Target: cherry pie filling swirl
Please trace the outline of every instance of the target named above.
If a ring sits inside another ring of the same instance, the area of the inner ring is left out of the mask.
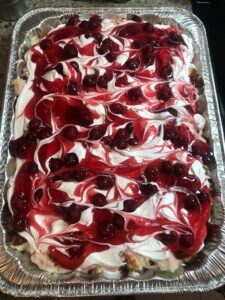
[[[179,261],[195,255],[203,246],[213,201],[207,168],[213,159],[212,151],[202,134],[206,120],[198,113],[199,83],[189,75],[192,67],[193,51],[191,38],[173,26],[152,24],[141,20],[138,16],[120,20],[102,19],[96,14],[88,20],[80,20],[79,16],[74,15],[64,24],[60,25],[27,51],[25,58],[29,76],[15,107],[14,136],[9,145],[10,155],[16,159],[16,173],[10,180],[11,184],[8,194],[9,207],[12,214],[14,230],[27,239],[31,253],[44,252],[61,267],[71,270],[82,268],[88,258],[98,255],[99,261],[108,254],[111,267],[116,266],[119,253],[130,249],[134,255],[142,255],[154,261],[161,260],[173,254]],[[94,267],[89,258],[86,269]],[[122,258],[117,267],[124,264]]]

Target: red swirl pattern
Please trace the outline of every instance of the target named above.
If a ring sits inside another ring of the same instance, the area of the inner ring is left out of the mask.
[[[202,136],[204,120],[197,112],[198,90],[197,81],[189,81],[191,58],[191,40],[171,26],[160,26],[141,21],[136,15],[130,20],[103,20],[98,16],[93,16],[88,20],[80,21],[79,16],[72,16],[66,25],[59,26],[39,42],[31,47],[26,55],[31,94],[23,106],[26,96],[22,93],[17,102],[15,114],[15,125],[23,123],[23,134],[9,143],[10,153],[19,161],[13,181],[12,194],[9,200],[10,209],[12,213],[14,229],[21,234],[27,232],[35,242],[35,251],[40,251],[41,245],[46,244],[47,253],[62,267],[71,270],[78,268],[90,254],[104,251],[115,245],[129,245],[129,243],[138,243],[137,236],[142,240],[151,236],[162,243],[162,251],[170,250],[178,260],[193,256],[201,247],[207,234],[206,225],[210,215],[212,200],[208,179],[203,164],[209,164],[213,158],[210,148]],[[53,231],[53,222],[62,220],[65,225],[61,232]],[[85,212],[88,212],[88,222],[84,221]]]

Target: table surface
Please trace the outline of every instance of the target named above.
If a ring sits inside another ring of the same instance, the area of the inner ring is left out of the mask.
[[[96,6],[107,7],[152,7],[159,6],[176,7],[180,7],[191,10],[191,2],[188,0],[167,0],[163,1],[157,0],[131,0],[125,3],[119,4],[113,3],[109,1],[93,0],[85,1],[67,0],[63,0],[63,6],[74,7],[92,7]],[[0,86],[0,109],[3,102],[5,82],[6,76],[10,42],[15,21],[4,21],[0,20]],[[151,295],[153,296],[120,297],[102,297],[101,300],[107,299],[118,300],[116,299],[127,300],[146,300],[151,297],[151,300],[171,300],[180,299],[180,295]],[[225,299],[222,295],[216,292],[212,292],[201,294],[202,293],[190,294],[182,295],[182,300],[187,300],[191,298],[194,300],[220,300]],[[53,6],[53,7],[62,6],[62,1],[54,0],[27,0],[26,3],[28,10],[34,9],[35,8]],[[13,297],[4,295],[0,292],[0,299],[10,300],[14,299]]]

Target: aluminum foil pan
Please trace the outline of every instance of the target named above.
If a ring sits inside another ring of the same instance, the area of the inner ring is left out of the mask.
[[[222,126],[209,53],[208,44],[204,27],[200,20],[190,12],[177,8],[84,8],[80,9],[74,8],[40,8],[32,11],[23,16],[17,23],[13,33],[7,80],[1,125],[0,146],[0,184],[2,200],[0,210],[0,288],[3,292],[18,296],[28,297],[33,296],[91,296],[136,294],[141,293],[169,293],[189,291],[205,291],[217,288],[225,282],[225,214],[224,210],[225,200],[225,174],[224,161],[225,153]],[[212,175],[216,191],[215,203],[213,207],[211,222],[218,225],[219,230],[213,232],[202,251],[198,254],[196,259],[187,265],[182,272],[177,272],[173,275],[164,273],[153,274],[148,272],[135,277],[128,277],[121,279],[109,279],[101,275],[97,277],[85,277],[74,272],[67,274],[49,274],[40,270],[30,261],[29,254],[12,250],[9,244],[12,237],[12,232],[8,210],[4,197],[4,189],[6,178],[6,165],[8,158],[8,144],[10,137],[10,126],[13,115],[14,92],[12,88],[12,80],[20,74],[22,67],[20,59],[22,59],[25,51],[31,44],[35,36],[43,37],[52,27],[57,25],[72,13],[89,15],[98,13],[103,16],[114,17],[119,15],[134,14],[142,15],[143,19],[155,22],[172,23],[182,28],[184,32],[192,36],[195,44],[195,63],[204,80],[205,86],[202,100],[206,99],[208,125],[205,134],[210,135],[213,145],[216,162]]]

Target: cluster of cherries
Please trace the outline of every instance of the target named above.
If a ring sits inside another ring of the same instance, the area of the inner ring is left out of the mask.
[[[152,195],[152,191],[153,185],[154,187],[154,192],[157,191],[157,187],[154,185],[152,183],[156,182],[160,185],[168,185],[169,187],[178,186],[189,190],[189,194],[178,193],[179,203],[180,209],[184,208],[190,213],[201,213],[202,209],[202,206],[211,204],[211,199],[209,193],[204,189],[200,189],[201,185],[197,177],[193,175],[188,174],[188,167],[184,164],[178,162],[173,164],[169,161],[164,160],[159,163],[155,166],[149,165],[145,168],[143,175],[146,182],[141,184],[144,188],[150,186],[149,193],[142,189],[143,194],[150,196]],[[192,246],[194,242],[194,236],[192,232],[188,231],[179,235],[176,231],[172,230],[170,232],[166,231],[159,234],[158,237],[162,243],[175,249],[177,248],[178,244],[184,248],[188,248]],[[181,258],[185,257],[184,251],[180,251],[179,253],[176,253],[176,257]]]
[[[153,167],[151,164],[146,167],[144,171],[143,176],[145,181],[146,182],[142,184],[144,187],[150,185],[150,191],[152,187],[152,182],[156,182],[160,185],[171,187],[174,186],[178,186],[187,189],[193,193],[187,195],[184,200],[183,206],[189,211],[197,209],[200,209],[200,203],[210,202],[210,198],[207,192],[203,190],[200,190],[201,185],[199,179],[195,176],[188,173],[188,168],[185,164],[177,162],[178,163],[173,164],[169,161],[165,160],[158,161]],[[143,188],[143,194],[150,196],[152,193],[148,194]]]
[[[183,125],[179,126],[177,126],[175,122],[170,122],[165,125],[164,126],[164,140],[170,140],[173,144],[175,148],[179,148],[183,149],[188,150],[188,147],[191,143],[191,151],[194,156],[199,157],[202,159],[203,163],[207,165],[211,165],[214,161],[214,158],[212,150],[208,144],[204,141],[198,139],[194,141],[194,136],[190,131],[187,126]]]
[[[23,158],[31,154],[30,151],[32,148],[34,151],[36,144],[36,140],[39,139],[41,140],[50,137],[52,134],[51,128],[48,127],[43,125],[40,119],[34,118],[29,123],[27,132],[25,132],[25,134],[19,138],[14,140],[11,140],[9,144],[9,148],[10,154],[14,157]]]
[[[103,124],[92,127],[89,131],[88,138],[90,140],[101,140],[104,144],[109,146],[113,148],[116,147],[121,150],[126,148],[129,146],[134,146],[138,144],[138,141],[134,134],[133,130],[134,130],[132,122],[125,124],[127,125],[123,128],[119,128],[114,135],[115,136],[104,136],[107,129],[107,125]],[[110,105],[110,110],[114,112],[116,114],[121,114],[125,111],[125,107],[122,104],[118,103],[114,103]]]
[[[166,231],[161,233],[157,236],[162,243],[174,250],[175,255],[178,259],[182,259],[187,257],[185,250],[190,248],[193,246],[194,242],[194,234],[190,229],[186,228],[181,228],[183,233],[179,233],[179,234],[175,231],[174,230]],[[190,213],[201,213],[201,208],[205,206],[205,205],[210,207],[211,203],[211,199],[208,192],[202,189],[203,190],[197,190],[191,194],[186,195],[183,200],[183,207]]]
[[[172,69],[168,53],[164,54],[159,53],[160,47],[176,47],[181,44],[185,44],[181,35],[175,31],[171,31],[167,32],[154,27],[150,22],[141,23],[138,16],[132,16],[131,19],[136,22],[123,25],[118,27],[115,32],[112,32],[118,39],[129,38],[133,39],[132,46],[133,55],[121,66],[122,70],[116,70],[117,75],[125,70],[132,73],[142,69],[147,66],[151,65],[156,59],[158,76],[164,79],[169,79],[172,75]],[[97,45],[97,50],[100,55],[104,55],[109,62],[112,64],[120,53],[119,45],[109,37],[104,39],[101,33],[101,24],[102,20],[100,16],[94,15],[88,20],[79,21],[79,16],[72,16],[69,20],[66,27],[69,36],[85,34],[86,37],[93,37]],[[53,41],[58,39],[54,35],[44,39],[40,43],[40,47],[46,56],[48,61],[52,59],[53,66],[59,74],[63,75],[63,66],[59,61],[67,59],[76,58],[78,55],[78,47],[72,42],[67,43],[63,48]],[[97,74],[87,75],[83,78],[82,87],[85,91],[98,87],[106,89],[108,83],[112,78],[112,73],[108,72],[98,77]],[[80,84],[75,80],[68,82],[67,91],[71,94],[77,94],[80,89]],[[128,85],[126,75],[118,78],[116,84],[121,85]],[[39,54],[34,53],[32,56],[33,61],[38,62],[42,59]],[[74,61],[69,64],[78,72],[79,68],[78,62]],[[78,30],[71,31],[74,27]],[[58,58],[58,63],[55,62]]]
[[[130,146],[135,146],[138,144],[138,140],[134,133],[134,129],[133,124],[131,121],[129,124],[128,122],[124,128],[119,128],[115,134],[113,135],[115,136],[106,136],[102,138],[102,140],[104,143],[104,144],[109,146],[112,148],[116,147],[121,150],[125,149]]]
[[[68,207],[61,206],[60,209],[66,221],[72,224],[76,223],[80,220],[81,214],[84,210],[88,208],[88,206],[82,205],[78,205],[74,203]],[[101,236],[105,238],[111,238],[108,236],[110,228],[115,227],[118,229],[122,229],[124,224],[124,219],[119,213],[113,213],[113,222],[104,222],[104,224],[100,223],[99,227],[102,232]],[[97,189],[104,191],[109,191],[115,184],[115,179],[113,175],[109,174],[104,174],[96,176],[95,185]],[[104,194],[98,192],[91,195],[89,198],[90,203],[94,205],[95,209],[103,207],[108,204],[106,197]],[[132,199],[124,200],[123,209],[124,212],[133,212],[137,207],[137,202]],[[109,227],[105,232],[103,229],[103,227]],[[103,208],[101,211],[101,217],[104,212]],[[108,214],[109,212],[107,209],[106,211]]]

